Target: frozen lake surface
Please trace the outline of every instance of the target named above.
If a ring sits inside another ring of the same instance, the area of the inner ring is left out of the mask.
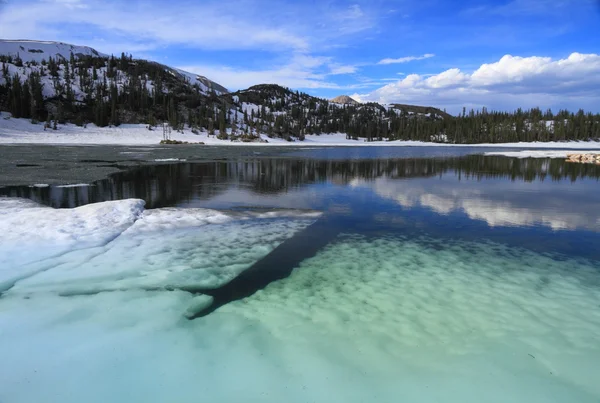
[[[598,402],[600,398],[600,242],[600,166],[565,163],[563,159],[451,154],[439,151],[363,148],[296,150],[282,158],[250,153],[224,161],[200,162],[167,161],[114,174],[106,179],[74,186],[7,186],[0,190],[0,241],[0,403],[9,402],[385,402]]]

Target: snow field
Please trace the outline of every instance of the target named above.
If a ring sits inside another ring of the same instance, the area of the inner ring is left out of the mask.
[[[44,130],[43,123],[31,124],[30,120],[25,119],[9,118],[9,114],[5,112],[0,112],[0,144],[62,144],[85,145],[104,144],[127,145],[158,145],[163,138],[163,134],[161,128],[147,129],[147,125],[141,124],[123,124],[117,127],[97,127],[90,123],[84,128],[71,124],[59,125],[59,129],[55,131],[51,129]],[[552,148],[572,150],[600,150],[600,142],[547,142],[484,144],[468,144],[462,145],[413,141],[396,141],[368,142],[364,139],[356,140],[348,140],[345,133],[335,133],[318,135],[307,135],[305,140],[289,142],[280,138],[270,138],[265,134],[260,135],[261,139],[269,142],[253,142],[249,143],[218,139],[214,136],[208,136],[207,132],[201,132],[197,135],[187,129],[182,133],[172,132],[171,139],[193,143],[202,142],[208,145],[251,146],[255,145],[266,146],[272,145],[281,146],[287,145],[292,146],[425,146],[448,147],[482,147],[543,149]],[[548,151],[550,157],[562,157],[564,153],[554,154]],[[540,151],[532,152],[532,156],[539,155],[545,155]],[[515,156],[530,156],[526,154],[519,154]]]

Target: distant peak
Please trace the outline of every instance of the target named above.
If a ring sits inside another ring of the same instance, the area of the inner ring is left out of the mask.
[[[358,102],[349,96],[345,95],[341,95],[339,96],[334,98],[330,100],[331,102],[341,104],[350,104],[355,105],[360,103]]]

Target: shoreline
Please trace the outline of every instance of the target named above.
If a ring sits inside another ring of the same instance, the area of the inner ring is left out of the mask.
[[[33,144],[55,146],[167,146],[159,142],[164,139],[160,127],[149,131],[146,124],[123,124],[117,127],[98,127],[92,124],[84,128],[69,123],[60,125],[58,130],[44,129],[44,123],[33,124],[29,119],[13,118],[6,112],[0,112],[0,145],[14,145]],[[205,144],[188,144],[189,146],[200,147],[220,146],[229,147],[296,147],[300,148],[311,147],[469,147],[547,149],[600,150],[600,141],[535,142],[461,144],[395,140],[389,141],[373,141],[369,142],[362,138],[358,140],[347,139],[345,133],[333,133],[317,135],[307,135],[304,141],[289,141],[279,138],[270,138],[264,134],[260,134],[261,142],[248,142],[225,140],[220,140],[206,132],[192,133],[190,129],[185,129],[183,133],[173,132],[170,139],[183,142],[196,143],[201,142]]]

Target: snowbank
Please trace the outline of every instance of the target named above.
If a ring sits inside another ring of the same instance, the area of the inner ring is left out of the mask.
[[[10,118],[8,113],[0,111],[0,144],[63,144],[86,145],[103,144],[126,145],[156,145],[164,138],[161,128],[147,129],[147,125],[139,124],[124,124],[117,127],[107,127],[101,128],[91,124],[84,128],[71,124],[59,125],[59,129],[55,131],[51,129],[44,130],[44,124],[31,124],[30,120]],[[268,142],[234,142],[227,140],[220,140],[203,132],[197,135],[186,129],[184,133],[172,132],[171,139],[179,141],[186,141],[192,143],[200,142],[211,145],[251,146],[255,145],[298,146],[416,146],[519,148],[596,149],[600,150],[600,142],[546,142],[487,144],[475,144],[461,145],[412,141],[396,141],[368,142],[364,139],[356,140],[347,139],[345,133],[337,133],[317,135],[307,135],[304,141],[295,141],[291,142],[278,138],[271,138],[261,133],[261,139]]]
[[[485,155],[494,156],[503,156],[519,158],[559,158],[566,159],[568,154],[578,154],[576,153],[584,154],[596,149],[591,147],[586,149],[583,147],[577,147],[582,149],[571,148],[567,151],[568,150],[534,150],[512,151],[508,151],[486,152]],[[579,143],[577,142],[573,145],[578,145],[585,146],[587,143]]]
[[[45,259],[54,256],[58,256],[73,250],[103,245],[114,239],[133,224],[143,213],[144,200],[127,200],[106,202],[88,205],[72,209],[61,209],[55,210],[24,199],[0,198],[0,292],[19,279],[26,277],[45,268]],[[32,265],[36,261],[38,265]]]

